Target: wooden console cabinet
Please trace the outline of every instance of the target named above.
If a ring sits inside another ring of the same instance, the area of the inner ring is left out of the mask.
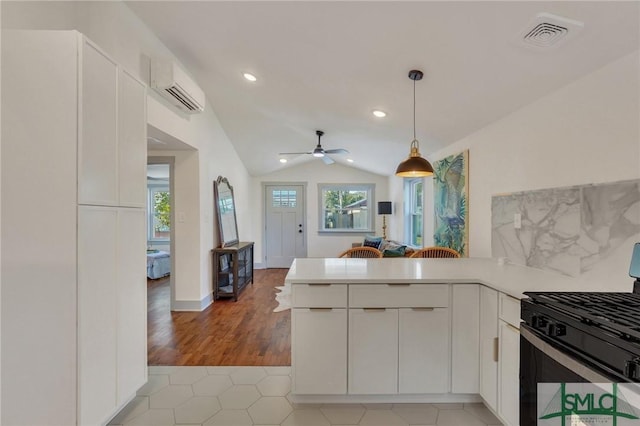
[[[216,248],[212,250],[213,274],[212,273],[214,298],[215,299],[232,297],[236,302],[239,294],[244,288],[249,283],[253,284],[253,242],[239,242],[239,243],[221,248]]]

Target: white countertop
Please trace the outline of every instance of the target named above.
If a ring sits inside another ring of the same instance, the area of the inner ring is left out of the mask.
[[[603,287],[575,278],[548,271],[511,264],[499,265],[496,259],[488,258],[434,259],[387,258],[375,259],[334,258],[301,258],[295,259],[284,281],[291,284],[324,283],[369,284],[400,283],[480,283],[517,298],[524,298],[524,291],[604,291]],[[633,282],[623,283],[624,288],[615,288],[607,287],[607,291],[630,292]]]

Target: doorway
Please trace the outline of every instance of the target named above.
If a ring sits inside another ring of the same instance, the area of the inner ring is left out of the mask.
[[[147,157],[147,191],[148,195],[147,210],[147,247],[148,251],[147,264],[147,275],[149,279],[168,281],[169,290],[167,293],[168,299],[165,303],[171,311],[175,302],[175,287],[174,283],[175,259],[175,224],[174,170],[174,157]]]
[[[306,188],[304,184],[298,183],[273,184],[263,183],[265,204],[265,263],[267,268],[289,268],[296,257],[306,257],[307,253],[306,223]]]

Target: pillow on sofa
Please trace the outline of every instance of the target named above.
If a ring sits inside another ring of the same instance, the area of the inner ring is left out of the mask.
[[[383,251],[383,257],[401,257],[405,256],[406,245],[402,245],[392,242],[387,242],[387,243]]]
[[[366,236],[363,243],[363,246],[368,247],[372,247],[379,250],[381,249],[383,243],[383,239],[382,237],[378,237]]]

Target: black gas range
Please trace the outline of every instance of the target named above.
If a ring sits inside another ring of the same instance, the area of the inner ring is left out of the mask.
[[[615,378],[617,382],[640,382],[640,294],[626,293],[545,292],[526,292],[527,299],[521,301],[521,315],[525,328],[534,333],[544,341],[566,353],[573,356],[607,377]]]
[[[640,242],[634,245],[629,275],[636,279],[633,293],[579,292],[525,292],[526,298],[521,301],[520,356],[520,426],[527,426],[540,424],[538,397],[541,388],[550,388],[546,384],[572,383],[581,386],[590,384],[624,384],[634,395],[635,401],[629,409],[640,421],[640,386],[634,384],[640,382]],[[564,401],[555,404],[564,410]],[[547,401],[543,396],[541,406]]]

